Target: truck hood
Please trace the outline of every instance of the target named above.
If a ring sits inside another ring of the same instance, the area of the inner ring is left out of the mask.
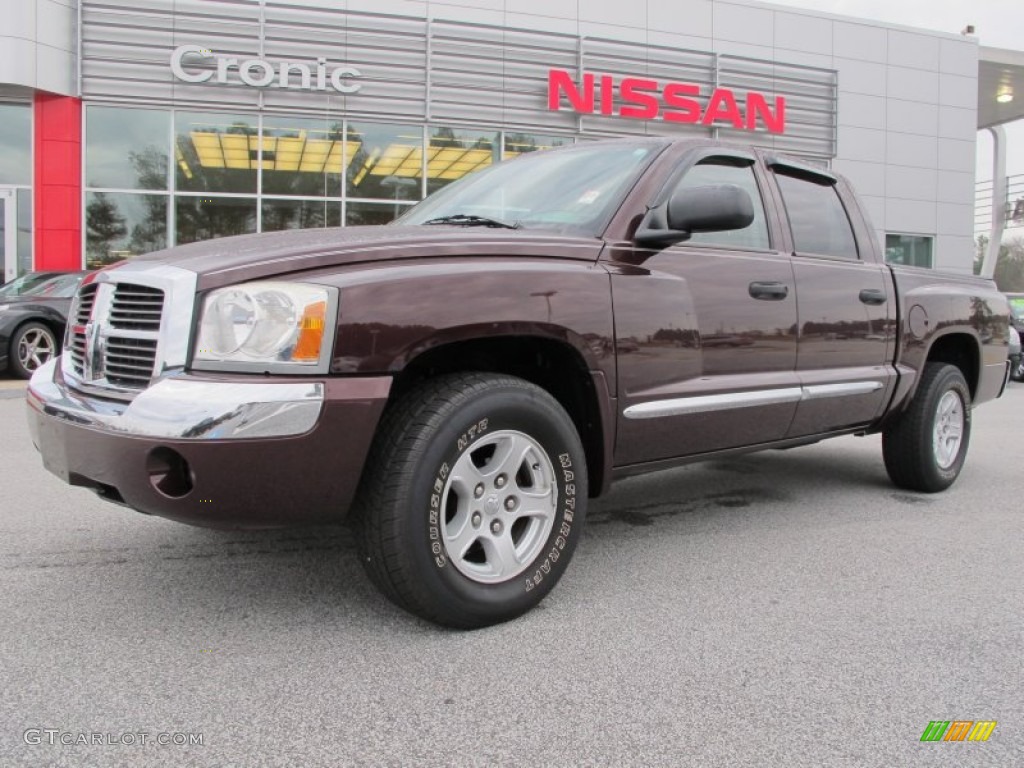
[[[222,238],[185,245],[136,257],[131,263],[168,264],[198,273],[198,289],[204,290],[244,281],[316,269],[404,259],[504,256],[563,258],[594,261],[600,250],[600,241],[595,238],[562,235],[553,231],[496,229],[473,227],[431,225],[427,226],[357,226],[340,228],[297,230]]]

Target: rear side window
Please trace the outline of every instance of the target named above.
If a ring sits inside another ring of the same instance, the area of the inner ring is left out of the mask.
[[[817,183],[781,173],[775,173],[781,191],[792,232],[795,249],[798,253],[815,254],[854,259],[858,258],[856,242],[850,222],[837,191],[833,185]]]
[[[700,186],[728,184],[737,186],[747,192],[753,203],[754,221],[744,229],[715,232],[694,233],[685,243],[690,244],[760,249],[765,250],[769,249],[769,235],[765,217],[763,202],[752,167],[721,164],[711,157],[696,165],[688,171],[678,185],[677,190]]]

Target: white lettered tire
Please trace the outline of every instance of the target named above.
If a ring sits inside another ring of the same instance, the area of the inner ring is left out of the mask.
[[[571,418],[552,396],[532,383],[508,375],[472,373],[448,375],[429,380],[409,392],[384,415],[365,471],[356,510],[361,558],[370,577],[389,599],[418,616],[448,627],[475,628],[510,620],[533,608],[554,587],[569,563],[584,522],[587,498],[587,473],[583,448]]]

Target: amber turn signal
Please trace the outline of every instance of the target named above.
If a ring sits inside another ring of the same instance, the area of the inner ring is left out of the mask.
[[[291,357],[292,361],[315,361],[319,360],[325,325],[327,302],[319,301],[306,306],[299,321],[299,331],[296,343]]]

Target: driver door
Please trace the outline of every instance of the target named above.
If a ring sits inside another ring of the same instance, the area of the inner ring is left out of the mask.
[[[748,192],[754,205],[754,221],[744,229],[694,234],[688,240],[643,257],[642,249],[634,248],[633,269],[613,270],[612,281],[616,323],[619,407],[615,462],[618,466],[704,453],[776,440],[786,436],[801,394],[796,376],[797,326],[796,294],[791,255],[772,246],[781,242],[780,227],[773,208],[765,207],[762,192],[766,182],[752,154],[709,150],[683,174],[676,188],[730,183]]]

